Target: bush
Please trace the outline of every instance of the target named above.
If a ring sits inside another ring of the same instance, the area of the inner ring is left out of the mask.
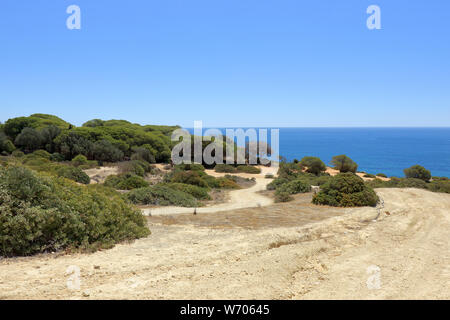
[[[261,173],[261,169],[257,167],[253,166],[245,165],[240,165],[236,167],[237,171],[238,172],[252,174],[259,174]]]
[[[83,184],[89,184],[90,182],[90,177],[84,172],[79,168],[70,166],[62,165],[56,169],[56,173],[59,177],[63,177],[74,181]]]
[[[427,182],[431,179],[431,175],[430,171],[419,165],[415,165],[411,167],[404,170],[404,175],[405,173],[406,178],[411,178],[420,179],[426,182]]]
[[[64,156],[59,153],[53,153],[50,158],[51,161],[56,162],[63,162],[65,160]]]
[[[237,172],[237,170],[235,166],[227,164],[217,164],[214,169],[216,171],[214,172],[223,173],[233,173]]]
[[[294,180],[284,184],[278,189],[277,188],[277,193],[283,193],[294,194],[310,192],[311,190],[311,185],[308,184],[301,180]]]
[[[308,157],[305,157],[299,162],[301,166],[305,167],[307,168],[306,172],[315,174],[316,175],[320,174],[322,172],[326,171],[326,166],[320,158],[316,157],[306,156]]]
[[[169,187],[186,193],[187,193],[200,200],[211,200],[211,198],[208,193],[208,189],[192,185],[179,183],[171,183],[166,185]]]
[[[289,193],[285,192],[280,192],[275,194],[275,202],[277,203],[288,202],[293,200],[293,198]]]
[[[366,173],[363,175],[363,177],[368,178],[376,178],[376,176],[372,174]]]
[[[131,150],[134,152],[131,157],[131,160],[138,160],[145,161],[149,163],[155,163],[156,161],[154,156],[148,148],[142,147],[135,147]]]
[[[88,163],[88,162],[87,158],[83,155],[77,155],[76,157],[71,160],[72,164],[77,167],[83,165],[87,165]]]
[[[130,190],[140,188],[148,187],[149,183],[139,176],[133,174],[127,173],[128,174],[115,175],[111,175],[107,177],[104,183],[105,186],[119,190]]]
[[[113,145],[110,141],[106,140],[103,140],[95,142],[92,148],[92,152],[95,159],[96,160],[106,162],[116,162],[122,160],[124,156],[123,152]]]
[[[292,181],[292,179],[282,178],[278,177],[268,184],[266,188],[271,191],[271,190],[275,190],[282,186],[290,181]]]
[[[0,152],[5,152],[9,154],[13,152],[16,149],[13,143],[7,137],[4,133],[5,132],[0,131]]]
[[[274,179],[274,175],[272,174],[266,174],[265,177],[267,179]]]
[[[207,182],[203,179],[202,178],[198,172],[194,171],[179,171],[174,173],[171,179],[171,182],[188,184],[193,185],[195,185],[204,188],[208,188],[209,186]]]
[[[152,171],[153,167],[147,162],[139,160],[134,160],[127,162],[121,163],[120,168],[121,173],[128,173],[143,177],[148,173]]]
[[[388,178],[386,174],[382,173],[379,173],[375,175],[378,177]]]
[[[413,188],[426,189],[427,187],[427,183],[424,181],[420,179],[412,178],[405,178],[407,179],[402,179],[397,183],[397,187],[400,188]]]
[[[119,242],[147,236],[149,232],[142,214],[128,205],[118,196],[108,196],[96,190],[80,186],[63,179],[38,175],[23,167],[11,167],[6,169],[0,168],[0,256],[26,255],[72,248],[93,249],[110,247]]]
[[[241,187],[232,179],[224,177],[220,177],[216,179],[215,188],[230,189],[240,189]]]
[[[442,180],[432,181],[431,183],[427,184],[427,189],[433,192],[450,193],[450,180],[446,179],[448,180]]]
[[[33,152],[33,156],[34,156],[46,159],[46,160],[50,160],[51,158],[51,154],[44,150],[37,150]]]
[[[374,191],[369,187],[365,185],[363,179],[352,173],[341,173],[331,178],[330,181],[323,185],[320,191],[313,198],[313,203],[316,204],[327,205],[341,207],[375,206],[378,201],[378,197]]]
[[[335,169],[340,171],[342,173],[349,172],[356,173],[358,165],[351,159],[345,155],[337,155],[339,156],[334,156],[331,161],[331,162],[334,166]]]
[[[25,155],[24,152],[23,152],[19,150],[16,150],[12,152],[12,156],[16,158],[20,158],[24,156]]]
[[[30,152],[36,150],[41,146],[42,140],[40,133],[36,130],[32,128],[26,127],[21,132],[16,138],[14,142],[15,145],[21,147],[26,151]]]
[[[172,188],[164,184],[157,184],[157,185],[145,188],[135,189],[124,195],[124,197],[130,201],[135,204],[144,205],[151,205],[168,206],[170,205],[186,207],[197,207],[198,203],[196,199],[191,195],[185,192],[178,190]]]
[[[204,172],[205,171],[205,167],[203,165],[194,163],[192,164],[183,164],[177,165],[175,166],[175,170],[190,171]]]

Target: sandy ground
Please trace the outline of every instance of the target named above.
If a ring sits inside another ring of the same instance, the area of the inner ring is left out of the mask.
[[[333,169],[335,168],[327,167],[326,171],[324,172],[331,174],[329,175],[334,176],[338,174],[339,174],[339,170]],[[356,175],[357,175],[363,179],[365,181],[370,181],[376,179],[374,178],[364,177],[365,173],[357,172]],[[391,178],[379,177],[377,176],[376,178],[381,180],[384,181],[389,181],[390,179]]]
[[[170,225],[161,220],[169,217],[148,217],[152,235],[129,244],[121,244],[112,249],[89,254],[57,255],[44,255],[27,258],[4,259],[0,261],[0,298],[9,299],[253,299],[435,299],[450,299],[450,195],[414,189],[378,189],[378,193],[385,201],[385,208],[366,208],[342,209],[312,206],[305,198],[300,197],[292,204],[276,204],[265,207],[209,214],[224,216],[235,222],[223,227],[220,223],[204,226],[195,223],[195,218],[209,220],[201,214],[195,216],[175,215]],[[71,270],[80,270],[80,289],[66,285],[77,276]],[[254,216],[252,221],[238,223],[250,213]]]
[[[115,166],[113,167],[105,167],[95,168],[84,170],[84,171],[91,179],[91,184],[104,183],[107,177],[111,175],[115,175],[119,174],[119,168]]]
[[[193,213],[195,209],[196,213],[210,213],[233,210],[245,208],[260,207],[267,206],[273,203],[273,199],[258,193],[262,191],[266,190],[266,186],[274,179],[266,179],[265,174],[276,174],[278,168],[266,167],[261,166],[261,174],[244,174],[246,173],[232,174],[245,178],[255,178],[255,185],[249,188],[231,191],[226,195],[226,202],[199,208],[188,208],[171,206],[151,208],[149,207],[142,207],[143,214],[147,216],[171,215],[175,214]],[[217,177],[225,176],[227,173],[218,173],[213,170],[206,170],[206,174]]]

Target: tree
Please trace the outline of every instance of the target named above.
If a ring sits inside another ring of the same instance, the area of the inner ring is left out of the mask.
[[[423,167],[419,165],[415,165],[411,167],[403,170],[406,177],[407,178],[413,178],[420,179],[426,182],[429,182],[431,178],[431,172]]]
[[[312,173],[316,175],[318,175],[326,170],[326,166],[320,158],[316,157],[306,156],[308,157],[305,157],[299,162],[301,166],[306,167],[307,167],[307,172]]]
[[[11,119],[5,122],[4,129],[5,134],[11,138],[13,140],[15,140],[18,135],[22,132],[24,128],[31,127],[29,128],[33,127],[36,121],[33,119],[29,117],[20,117]]]
[[[68,132],[61,134],[54,140],[55,146],[56,151],[61,154],[66,158],[64,159],[70,160],[74,157],[80,154],[87,156],[92,153],[93,143],[80,135],[74,132]]]
[[[131,158],[133,160],[142,160],[151,163],[155,163],[155,158],[154,156],[149,149],[150,148],[140,147],[133,147],[132,150],[134,152]]]
[[[334,166],[334,168],[338,170],[342,173],[349,172],[356,173],[358,166],[353,160],[345,155],[337,155],[339,156],[334,156],[331,161],[331,162]]]
[[[41,130],[40,132],[42,139],[42,143],[45,148],[48,152],[53,153],[55,152],[55,144],[54,139],[61,133],[61,129],[55,125],[51,125]]]
[[[18,147],[23,147],[24,151],[31,152],[40,148],[42,140],[40,133],[36,130],[32,128],[27,127],[22,130],[22,132],[16,137],[15,141],[15,145],[20,146]]]
[[[15,150],[15,146],[14,145],[7,137],[4,133],[0,131],[0,152],[5,152],[9,154],[13,152]]]
[[[92,151],[94,158],[99,161],[116,162],[122,160],[124,156],[123,152],[116,147],[110,142],[107,140],[102,140],[95,143],[94,143]]]

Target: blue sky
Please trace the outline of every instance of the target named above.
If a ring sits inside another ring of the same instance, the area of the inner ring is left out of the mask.
[[[100,0],[2,0],[0,7],[0,122],[16,116],[37,113],[55,114],[77,125],[91,118],[124,119],[140,123],[193,125],[193,120],[202,120],[205,127],[260,126],[270,127],[333,126],[450,126],[450,1],[362,0],[320,1],[280,0],[149,0],[108,1]],[[66,8],[73,3],[81,7],[81,30],[67,30],[66,25]],[[366,9],[371,3],[381,7],[381,30],[368,30],[366,26]]]

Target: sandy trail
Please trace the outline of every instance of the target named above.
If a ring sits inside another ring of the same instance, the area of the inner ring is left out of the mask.
[[[209,206],[198,208],[190,208],[171,206],[152,208],[142,208],[142,211],[145,216],[150,216],[167,215],[193,213],[195,209],[197,213],[210,213],[233,210],[245,208],[260,207],[271,205],[274,200],[257,192],[264,191],[272,179],[265,178],[265,174],[276,174],[278,168],[265,167],[261,167],[261,174],[247,174],[243,173],[233,174],[244,178],[255,178],[256,184],[249,188],[230,191],[226,202]],[[206,174],[217,177],[225,176],[227,173],[218,173],[213,170],[206,170]]]
[[[121,244],[112,249],[93,253],[56,256],[44,255],[27,258],[4,259],[0,261],[0,298],[7,299],[191,299],[424,299],[450,299],[450,195],[414,189],[378,189],[378,193],[385,201],[385,207],[376,223],[377,210],[373,208],[337,209],[341,214],[325,216],[331,208],[297,204],[299,211],[291,210],[289,219],[302,219],[302,208],[321,211],[325,219],[284,227],[275,226],[253,229],[242,227],[200,227],[186,224],[172,225],[151,224],[152,235],[129,244]],[[81,286],[79,290],[71,290],[66,286],[70,276],[66,272],[69,265],[80,268]],[[380,286],[376,288],[366,286],[371,265],[379,268]],[[251,210],[283,216],[283,212],[279,204]]]

